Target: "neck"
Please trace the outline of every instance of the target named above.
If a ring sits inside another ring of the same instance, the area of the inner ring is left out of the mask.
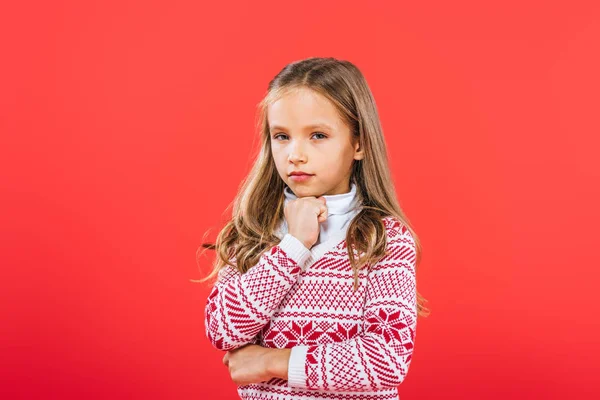
[[[353,210],[357,204],[358,197],[356,193],[357,189],[355,184],[351,182],[349,191],[345,193],[332,195],[322,195],[326,200],[326,205],[328,209],[328,215],[337,214],[344,214]],[[293,193],[289,187],[286,187],[284,191],[285,197],[285,203],[297,199],[297,196]]]

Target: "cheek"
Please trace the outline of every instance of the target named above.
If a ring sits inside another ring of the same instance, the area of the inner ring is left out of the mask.
[[[347,151],[347,149],[340,149],[339,147],[332,151],[328,151],[323,159],[326,161],[323,163],[328,165],[332,168],[338,169],[345,166],[348,162],[348,160],[352,159],[352,154]]]
[[[279,163],[279,160],[280,156],[278,151],[272,145],[271,150],[271,155],[273,159],[276,163]]]
[[[335,154],[329,154],[328,157],[324,157],[325,162],[322,164],[328,175],[333,175],[337,176],[341,174],[346,174],[349,168],[351,168],[352,163],[353,159],[353,154],[343,150],[341,150]]]
[[[280,151],[276,151],[274,152],[273,153],[273,157],[278,166],[283,164],[283,163],[285,159],[285,155]]]
[[[286,158],[284,154],[281,153],[283,152],[272,151],[272,157],[274,161],[277,170],[281,173],[285,173],[286,162]]]
[[[328,153],[325,157],[324,155],[319,163],[318,161],[318,169],[321,177],[335,177],[340,175],[341,171],[345,169],[344,163],[338,154],[334,154]]]

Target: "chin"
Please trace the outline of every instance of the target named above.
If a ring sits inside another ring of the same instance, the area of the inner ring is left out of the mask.
[[[310,196],[318,197],[318,194],[315,194],[313,189],[312,191],[309,187],[302,187],[302,185],[296,185],[292,186],[289,186],[298,198],[307,197],[312,197]]]

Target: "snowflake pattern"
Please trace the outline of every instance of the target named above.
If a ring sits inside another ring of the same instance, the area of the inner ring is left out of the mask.
[[[241,399],[288,399],[297,397],[307,399],[398,399],[397,387],[406,377],[411,360],[416,333],[416,246],[410,231],[399,221],[391,216],[383,219],[386,230],[388,243],[386,254],[380,261],[359,271],[359,290],[353,291],[353,272],[348,261],[348,250],[344,240],[303,272],[279,246],[275,246],[262,258],[260,263],[241,276],[233,270],[225,271],[223,282],[213,288],[205,307],[207,335],[215,347],[225,350],[253,342],[269,348],[292,348],[305,345],[306,354],[302,368],[306,379],[300,383],[274,378],[268,381],[238,387]]]

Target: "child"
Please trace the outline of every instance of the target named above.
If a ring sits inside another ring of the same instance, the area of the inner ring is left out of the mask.
[[[416,289],[416,270],[420,255],[420,245],[399,205],[390,173],[385,143],[374,99],[362,74],[351,62],[330,58],[311,58],[288,64],[269,84],[267,94],[261,105],[260,127],[262,142],[260,154],[235,201],[232,218],[218,235],[215,245],[202,245],[217,250],[217,260],[212,274],[205,278],[218,277],[205,306],[206,334],[213,346],[227,352],[223,359],[242,399],[398,399],[397,387],[406,378],[414,347],[417,316],[428,314]]]

